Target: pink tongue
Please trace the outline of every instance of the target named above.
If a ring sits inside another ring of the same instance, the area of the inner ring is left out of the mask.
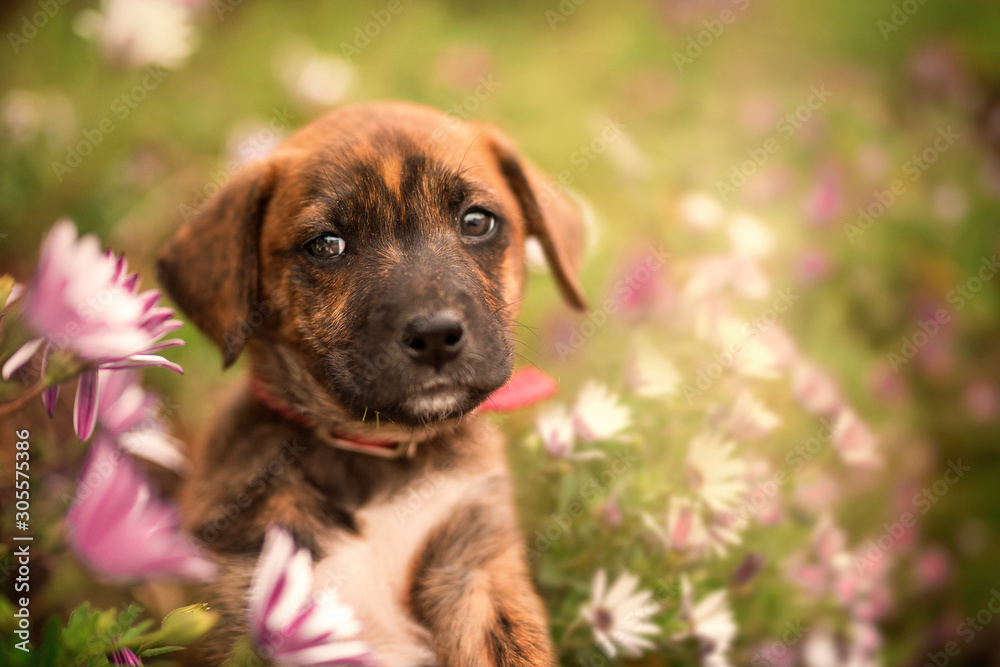
[[[509,412],[539,402],[555,395],[558,389],[557,381],[550,376],[533,367],[527,367],[515,372],[511,379],[503,386],[491,395],[480,407],[477,411],[484,412]]]

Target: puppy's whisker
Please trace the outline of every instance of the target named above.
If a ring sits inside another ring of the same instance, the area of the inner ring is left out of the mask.
[[[523,327],[523,328],[528,330],[531,335],[538,339],[538,342],[544,345],[545,343],[540,335],[538,335],[538,330],[534,327],[530,327],[526,324],[522,324],[516,320],[513,320],[514,324],[511,328]]]
[[[513,323],[513,325],[521,327],[526,329],[534,333],[540,328],[538,327],[530,326],[518,320],[514,319],[510,319],[509,322]]]
[[[527,298],[523,296],[523,298],[513,301],[504,304],[492,311],[491,315],[495,315],[500,311],[512,306],[523,302]]]
[[[534,361],[531,360],[519,353],[515,352],[515,355],[524,360],[528,364],[538,370],[541,371],[541,370]]]
[[[540,357],[543,356],[541,352],[533,347],[527,344],[522,341],[515,338],[514,340],[517,344],[522,346],[533,352]]]
[[[462,169],[462,165],[464,161],[472,147],[481,135],[477,134],[472,140],[467,147],[461,159],[457,168],[457,176],[461,176],[464,172]]]
[[[468,167],[460,171],[457,175],[460,176],[466,172],[471,170],[477,168],[484,166],[485,165],[479,164],[475,164],[477,165],[470,165],[470,167]]]

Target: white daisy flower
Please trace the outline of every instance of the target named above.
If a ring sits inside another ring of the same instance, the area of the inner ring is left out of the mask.
[[[759,379],[773,379],[779,377],[781,362],[776,353],[758,337],[752,336],[752,325],[742,318],[725,316],[720,319],[717,325],[715,342],[722,352],[722,356],[730,355],[729,367],[736,373],[744,377]]]
[[[735,371],[743,377],[755,379],[774,379],[778,377],[780,365],[777,357],[770,349],[758,340],[752,340],[744,346],[736,360]]]
[[[573,419],[568,413],[567,408],[561,404],[553,404],[542,407],[539,411],[536,418],[536,427],[546,450],[552,455],[558,458],[578,460],[587,460],[604,457],[604,453],[595,450],[580,452],[575,452],[575,440]]]
[[[725,423],[728,431],[732,437],[742,440],[758,440],[766,436],[781,424],[781,419],[777,414],[771,411],[751,395],[748,391],[744,390],[737,397],[729,413]]]
[[[0,121],[9,140],[16,144],[29,141],[40,135],[51,143],[57,145],[71,141],[76,129],[76,110],[70,97],[61,93],[38,92],[24,89],[15,89],[9,91],[0,101]]]
[[[877,654],[880,639],[875,627],[855,621],[851,626],[852,641],[848,645],[845,637],[836,637],[828,626],[821,625],[813,629],[805,640],[802,649],[802,659],[806,667],[876,667],[882,663]]]
[[[852,625],[853,640],[852,645],[852,655],[856,656],[858,665],[879,665],[876,655],[882,644],[882,638],[876,625],[855,619]]]
[[[801,361],[794,366],[792,378],[792,387],[794,396],[806,410],[818,414],[829,414],[837,411],[843,405],[839,390],[833,381],[820,369],[815,365],[806,361]]]
[[[564,405],[558,404],[543,406],[538,412],[536,419],[536,427],[542,439],[543,444],[548,452],[557,457],[566,457],[572,450],[574,444],[573,423]]]
[[[810,632],[803,645],[802,656],[804,663],[809,667],[843,667],[846,663],[841,658],[834,636],[828,627],[822,626]]]
[[[723,325],[731,315],[729,307],[725,300],[717,295],[713,295],[687,304],[690,321],[690,326],[694,334],[698,339],[715,344],[719,341]]]
[[[825,472],[821,467],[813,465],[803,468],[797,476],[796,485],[793,497],[797,505],[808,512],[817,513],[831,506],[837,501],[840,491],[838,484],[832,476]]]
[[[279,120],[276,115],[269,122],[248,121],[237,123],[229,133],[226,142],[225,156],[227,161],[233,161],[240,165],[246,164],[266,159],[284,140],[287,135],[279,124]]]
[[[713,255],[700,258],[694,262],[683,290],[684,297],[690,302],[696,302],[701,299],[717,293],[730,286],[743,296],[753,299],[761,299],[767,296],[771,290],[770,280],[753,258],[739,255]]]
[[[843,409],[840,414],[833,429],[833,444],[846,464],[857,466],[875,467],[881,463],[881,458],[876,450],[878,441],[867,425],[857,418],[856,414],[851,409]]]
[[[75,30],[82,37],[99,42],[109,60],[137,68],[152,64],[173,68],[182,64],[194,48],[196,41],[190,22],[190,11],[180,3],[173,0],[103,0],[101,12],[91,9],[82,10],[76,17]]]
[[[796,361],[799,355],[797,345],[784,328],[777,324],[773,324],[760,329],[759,336],[761,341],[775,356],[780,368],[790,368]]]
[[[598,644],[609,657],[615,658],[619,645],[625,654],[635,658],[655,645],[647,638],[657,635],[661,629],[649,621],[660,607],[652,598],[652,593],[647,590],[637,590],[638,577],[627,572],[623,573],[608,590],[606,570],[601,569],[595,575],[592,585],[590,601],[581,608],[581,614],[592,627]]]
[[[715,197],[701,192],[691,192],[681,196],[678,206],[680,217],[685,226],[693,230],[704,231],[717,227],[721,221],[724,213],[724,207]]]
[[[348,61],[338,56],[326,54],[317,50],[309,43],[303,40],[289,42],[281,51],[275,63],[280,79],[290,93],[298,100],[309,105],[320,108],[333,106],[341,102],[354,83],[355,69]]]
[[[693,598],[693,590],[687,576],[681,576],[681,591],[682,595],[680,617],[688,626],[688,630],[674,637],[677,639],[691,637],[698,639],[701,645],[702,667],[727,667],[731,665],[726,655],[738,630],[727,601],[725,591],[721,590],[712,593],[695,604]]]
[[[589,381],[580,391],[573,412],[573,422],[577,435],[586,441],[607,440],[615,438],[632,423],[629,409],[619,403],[617,398],[604,386],[594,381]]]
[[[642,178],[649,172],[649,161],[632,136],[623,131],[613,142],[609,142],[607,152],[608,156],[624,177],[631,180]],[[595,134],[601,131],[601,126],[594,125]]]
[[[753,518],[763,525],[769,525],[777,522],[783,517],[783,493],[780,485],[775,484],[772,466],[765,458],[748,459],[747,468],[747,481],[749,489],[738,509],[728,514],[728,525],[743,528],[748,524],[749,519]]]
[[[702,502],[715,512],[726,512],[735,508],[748,489],[747,478],[747,462],[734,456],[735,443],[722,439],[719,435],[705,432],[695,437],[689,446],[686,461],[686,477],[691,488]]]
[[[770,280],[753,258],[736,255],[731,260],[730,279],[734,288],[745,297],[757,300],[765,298],[771,291],[771,284]]]
[[[731,527],[711,519],[706,521],[700,503],[688,498],[677,496],[671,498],[665,518],[661,522],[648,514],[643,514],[642,518],[645,524],[663,543],[666,549],[695,557],[723,557],[728,551],[729,547],[741,544],[740,534]]]
[[[634,352],[629,369],[629,383],[635,392],[641,396],[652,398],[673,396],[678,392],[682,379],[680,372],[674,362],[661,353],[647,340],[639,337],[634,343]]]
[[[727,229],[733,253],[740,256],[752,258],[760,258],[768,256],[773,252],[775,244],[774,236],[770,229],[754,216],[742,212],[733,217],[730,221]]]
[[[717,293],[724,289],[730,282],[732,274],[732,258],[724,255],[716,255],[697,259],[692,265],[687,281],[684,286],[683,291],[684,297],[694,303],[704,298]]]
[[[786,576],[811,595],[820,595],[839,587],[845,573],[852,574],[851,556],[845,551],[846,539],[844,532],[838,527],[831,514],[827,512],[822,515],[815,526],[811,540],[811,554],[799,552],[793,553],[785,562]],[[854,578],[842,582],[846,587],[854,588]],[[845,588],[842,592],[849,598],[849,591]]]

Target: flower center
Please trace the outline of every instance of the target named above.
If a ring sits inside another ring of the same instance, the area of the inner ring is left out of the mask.
[[[700,490],[704,483],[704,476],[700,470],[692,466],[689,466],[686,471],[686,476],[689,486],[696,490]]]
[[[594,624],[596,628],[602,631],[609,631],[613,626],[614,619],[610,611],[603,607],[598,607],[594,613]]]

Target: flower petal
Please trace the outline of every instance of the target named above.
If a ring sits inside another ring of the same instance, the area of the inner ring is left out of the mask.
[[[296,548],[293,537],[283,528],[272,526],[266,533],[264,546],[252,577],[248,609],[251,632],[260,648],[270,650],[276,663],[316,667],[327,665],[367,665],[372,661],[368,646],[355,638],[360,629],[352,608],[340,602],[335,589],[313,593],[313,564],[309,550]]]
[[[573,410],[573,420],[577,435],[588,441],[613,439],[631,424],[631,414],[628,408],[618,402],[618,398],[603,385],[592,380],[586,383],[580,391]]]
[[[572,452],[574,445],[573,423],[564,406],[560,404],[553,404],[540,409],[536,418],[536,425],[544,446],[549,453],[555,456],[563,458],[568,457]]]
[[[186,341],[178,338],[170,339],[162,341],[155,345],[146,349],[145,353],[154,352],[163,349],[176,346],[186,346]]]
[[[635,590],[638,583],[638,578],[630,573],[624,571],[612,586],[608,592],[604,602],[605,606],[612,608],[617,611],[619,606],[624,600],[632,595]]]
[[[97,370],[91,370],[81,374],[77,391],[74,409],[74,428],[79,438],[84,441],[91,436],[96,422],[98,402],[99,378]]]
[[[591,600],[593,605],[596,606],[603,604],[607,581],[607,575],[606,570],[602,568],[596,572],[592,582],[591,593]]]
[[[119,360],[112,362],[101,364],[101,367],[105,369],[119,369],[156,366],[163,367],[183,375],[183,370],[180,365],[170,361],[159,355],[134,355],[125,359]]]
[[[179,515],[173,505],[155,497],[148,482],[131,461],[102,433],[92,445],[80,484],[80,492],[66,518],[69,543],[90,568],[103,577],[118,580],[147,580],[162,577],[179,577],[208,580],[214,575],[217,566],[200,554],[190,539],[179,530]]]
[[[4,304],[4,308],[8,307],[22,297],[26,290],[25,285],[16,283],[11,289],[8,295],[6,303]]]
[[[155,463],[179,473],[183,473],[187,469],[188,461],[180,449],[180,441],[166,434],[154,429],[144,429],[123,434],[120,439],[121,448],[129,453]]]
[[[332,665],[343,666],[364,666],[373,664],[370,650],[365,642],[358,640],[352,641],[340,641],[324,642],[314,645],[288,651],[280,651],[280,658],[290,664],[315,666]]]
[[[60,385],[55,385],[42,392],[42,400],[45,407],[50,418],[54,416],[55,408],[57,404],[60,389]]]
[[[30,341],[14,352],[3,366],[2,371],[2,378],[6,381],[10,379],[11,375],[26,364],[32,357],[45,339],[41,337]]]

